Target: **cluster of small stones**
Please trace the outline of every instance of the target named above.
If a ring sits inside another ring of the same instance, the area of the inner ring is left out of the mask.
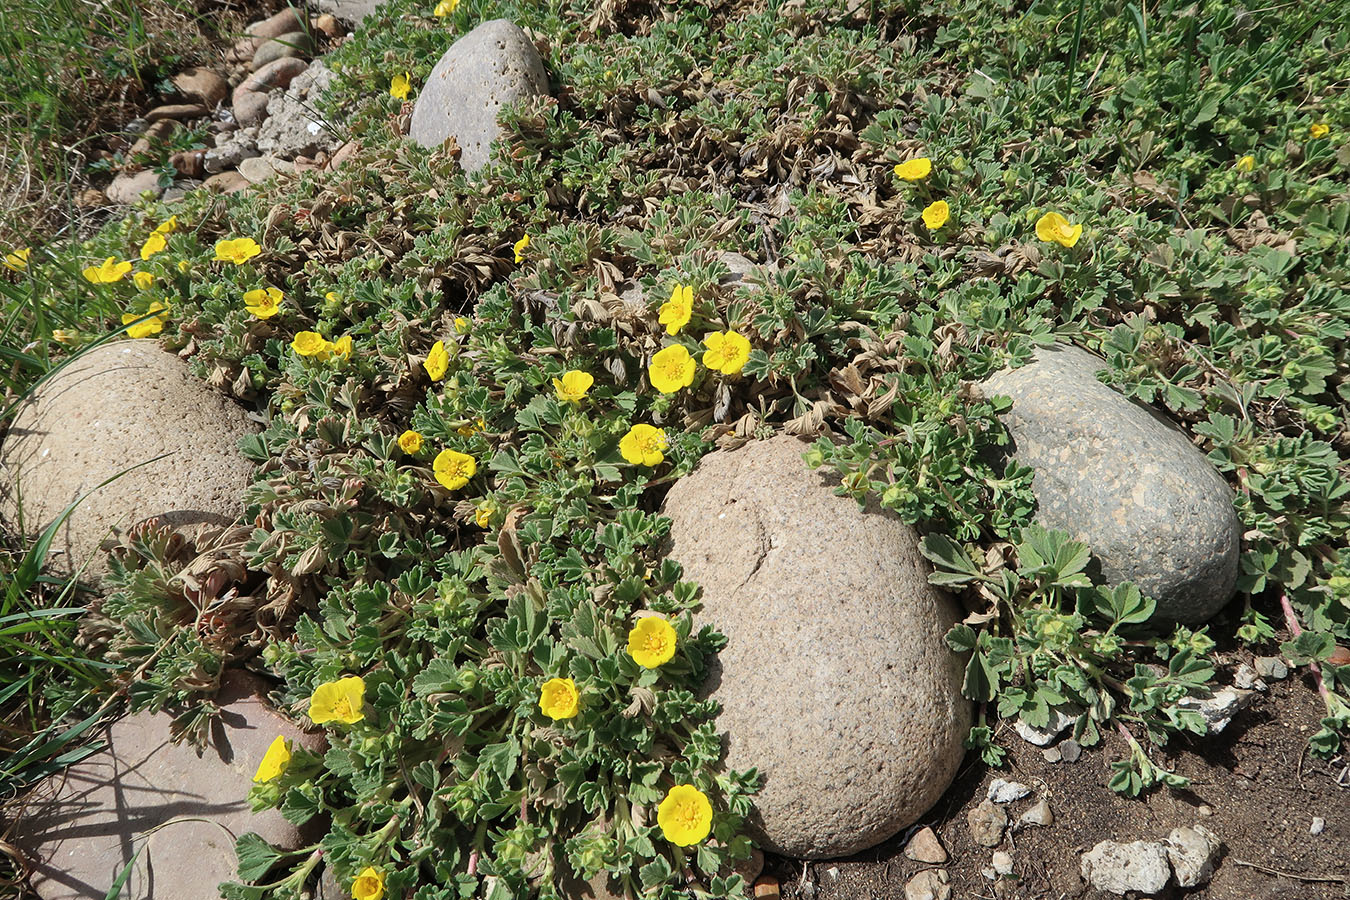
[[[761,846],[787,856],[816,859],[851,855],[891,838],[920,819],[945,791],[961,762],[972,710],[960,691],[964,662],[942,639],[961,613],[952,598],[930,584],[914,530],[889,513],[836,495],[831,477],[805,468],[802,441],[784,436],[705,456],[696,471],[673,486],[666,500],[672,555],[704,589],[700,619],[725,633],[730,641],[715,663],[704,692],[722,705],[717,727],[726,734],[727,765],[765,776],[748,825]],[[1044,348],[1031,365],[990,378],[983,389],[1014,400],[1005,417],[1016,459],[1034,467],[1040,521],[1088,541],[1107,580],[1132,579],[1156,598],[1162,620],[1200,623],[1233,595],[1239,534],[1228,487],[1184,434],[1150,409],[1133,403],[1096,379],[1104,362],[1075,347]],[[178,171],[225,191],[305,166],[332,165],[341,155],[326,125],[308,118],[312,99],[330,78],[321,62],[308,63],[316,32],[337,40],[342,27],[330,13],[308,21],[289,9],[253,26],[231,53],[229,71],[187,70],[174,80],[185,101],[147,114],[139,150],[149,150],[180,122],[210,118],[217,146],[191,159],[174,159]],[[466,171],[486,163],[501,106],[549,90],[547,74],[528,36],[508,21],[486,22],[450,46],[423,87],[411,116],[410,139],[429,148],[457,147]],[[974,843],[993,851],[986,874],[995,881],[1013,872],[1012,853],[1000,847],[1011,824],[1007,804],[1028,801],[1012,828],[1050,825],[1050,805],[1017,783],[997,782],[967,817]],[[143,343],[112,345],[101,378],[131,368],[132,390],[147,391],[179,377],[181,362]],[[0,463],[18,447],[40,461],[87,436],[68,433],[56,381],[33,401],[49,411],[42,429],[0,446]],[[127,403],[123,412],[100,408],[109,437],[100,461],[123,467],[145,460],[143,404]],[[135,508],[117,509],[117,494],[102,492],[90,502],[113,505],[105,518],[79,513],[66,529],[81,548],[113,522],[165,514],[168,498],[137,495]],[[1074,718],[1067,714],[1040,731],[1019,724],[1019,732],[1071,763],[1082,750],[1070,741],[1051,747]],[[910,900],[951,896],[950,876],[932,868],[905,886]],[[910,858],[941,866],[947,853],[929,828],[909,842]],[[162,791],[216,784],[220,764],[209,758]],[[733,280],[750,292],[762,276],[752,261],[731,253]],[[85,894],[47,891],[43,897],[102,896],[117,864],[113,860]],[[123,173],[109,198],[135,200],[138,174]],[[1182,836],[1154,854],[1183,880],[1177,859]],[[37,851],[82,856],[68,836]],[[262,748],[251,748],[231,763],[249,772]],[[1101,850],[1083,872],[1100,873],[1115,850]],[[74,482],[52,492],[54,505],[85,486]],[[163,378],[145,379],[134,368],[170,366]],[[211,884],[173,895],[214,897]],[[178,463],[200,472],[200,461],[184,457]],[[1224,700],[1212,725],[1235,705]],[[124,364],[130,346],[138,356],[134,367]],[[155,421],[178,422],[171,410]]]
[[[128,205],[148,196],[173,201],[197,186],[221,193],[234,193],[275,176],[340,165],[357,149],[315,111],[333,75],[315,54],[321,45],[333,45],[345,38],[346,26],[330,12],[309,18],[290,7],[249,26],[218,67],[192,67],[170,79],[178,96],[124,126],[125,137],[112,138],[113,149],[125,150],[126,164],[103,193],[95,191],[81,199],[86,206],[105,202]],[[171,186],[162,185],[158,171],[142,166],[143,161],[157,156],[178,131],[205,127],[209,147],[171,153],[167,162],[178,173]]]

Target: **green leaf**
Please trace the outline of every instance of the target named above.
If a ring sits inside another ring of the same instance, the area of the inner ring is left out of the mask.
[[[977,640],[977,633],[969,625],[957,624],[946,634],[945,638],[948,645],[954,652],[968,652],[976,648]]]
[[[235,849],[238,860],[238,875],[244,881],[251,882],[261,880],[283,855],[255,833],[249,832],[242,835],[236,840]]]
[[[1281,652],[1291,662],[1296,665],[1304,665],[1325,659],[1335,651],[1336,644],[1334,638],[1331,634],[1323,632],[1303,631],[1298,637],[1291,641],[1281,643]]]
[[[981,702],[988,702],[993,700],[996,692],[996,676],[983,652],[975,652],[971,657],[967,665],[963,685],[963,693],[967,698]]]

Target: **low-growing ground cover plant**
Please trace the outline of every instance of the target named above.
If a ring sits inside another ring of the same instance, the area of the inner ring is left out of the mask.
[[[1114,765],[1113,787],[1130,794],[1181,780],[1152,761],[1148,748],[1206,725],[1177,702],[1213,683],[1215,642],[1263,646],[1315,671],[1327,710],[1310,748],[1333,755],[1350,725],[1350,672],[1336,648],[1350,641],[1350,575],[1346,555],[1347,127],[1347,22],[1298,6],[1240,13],[1224,3],[1099,6],[1049,2],[685,3],[627,13],[621,4],[391,1],[330,59],[339,76],[332,113],[363,146],[354,163],[234,198],[191,196],[173,209],[140,209],[85,244],[7,256],[7,309],[24,311],[32,334],[5,333],[23,382],[65,352],[120,326],[185,355],[208,382],[262,413],[267,427],[242,448],[259,466],[243,525],[193,549],[150,527],[125,537],[87,636],[136,677],[122,684],[136,708],[175,708],[185,735],[201,735],[213,710],[205,701],[225,665],[246,664],[276,677],[278,701],[326,730],[325,754],[274,744],[249,798],[298,822],[328,822],[320,843],[287,855],[245,835],[232,897],[295,896],[322,860],[356,898],[558,895],[569,878],[611,873],[629,890],[673,897],[688,876],[700,895],[739,895],[756,772],[723,772],[713,707],[698,692],[722,636],[693,622],[699,591],[663,553],[662,490],[708,451],[779,431],[821,436],[805,457],[840,474],[842,493],[879,502],[919,528],[938,583],[961,593],[970,615],[947,639],[970,657],[965,692],[982,707],[969,744],[998,765],[997,717],[1044,725],[1056,709],[1073,710],[1082,744],[1118,728],[1133,751]],[[1005,458],[1004,399],[981,397],[972,384],[1054,340],[1072,340],[1104,354],[1108,382],[1186,424],[1234,486],[1244,528],[1242,598],[1205,629],[1159,629],[1137,588],[1092,583],[1088,546],[1033,525],[1032,471]],[[507,111],[508,137],[479,177],[400,138],[410,102],[453,37],[499,15],[528,28],[545,51],[556,95]],[[767,262],[747,286],[728,279],[723,250]]]

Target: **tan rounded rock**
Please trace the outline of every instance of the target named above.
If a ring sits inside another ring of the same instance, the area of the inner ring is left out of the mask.
[[[664,510],[671,519],[671,555],[703,589],[700,623],[713,625],[729,639],[710,669],[706,690],[723,706],[716,725],[726,736],[726,766],[739,770],[757,768],[764,778],[749,825],[766,850],[801,858],[841,857],[875,845],[916,820],[935,803],[956,773],[970,721],[970,704],[960,694],[964,663],[942,640],[958,615],[953,601],[928,583],[915,532],[893,515],[833,494],[837,480],[807,468],[800,457],[809,445],[785,436],[705,456],[696,471],[673,485]]]
[[[176,90],[183,95],[197,100],[211,109],[215,109],[227,96],[229,89],[226,79],[214,70],[200,67],[192,67],[174,76],[172,80]]]
[[[111,533],[156,516],[176,527],[235,523],[242,510],[241,493],[251,479],[254,466],[239,453],[238,440],[255,429],[241,408],[191,375],[185,363],[150,339],[110,343],[79,356],[37,389],[15,418],[0,448],[0,518],[17,531],[21,502],[24,528],[31,536],[56,519],[69,504],[91,491],[59,529],[46,564],[64,573],[89,563],[85,575],[97,577],[108,570],[98,544]],[[161,455],[165,456],[98,487],[104,481]]]

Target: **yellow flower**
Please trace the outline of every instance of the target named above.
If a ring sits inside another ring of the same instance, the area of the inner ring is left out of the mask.
[[[478,527],[485,529],[489,527],[492,518],[496,511],[496,506],[490,500],[478,506],[475,512],[475,521]]]
[[[406,430],[398,437],[398,445],[403,452],[408,455],[414,455],[420,452],[424,441],[423,437],[419,432],[412,430]]]
[[[910,181],[916,181],[925,178],[930,174],[932,167],[931,159],[925,157],[917,157],[895,165],[894,174],[903,180]]]
[[[659,667],[672,659],[676,650],[677,636],[674,628],[664,617],[656,616],[639,618],[629,633],[627,648],[629,655],[640,665],[649,669]]]
[[[214,261],[224,261],[240,265],[261,253],[261,246],[253,239],[248,237],[228,240],[222,240],[216,243]]]
[[[443,341],[437,341],[432,347],[423,363],[423,367],[433,382],[443,379],[448,369],[450,358]]]
[[[334,721],[350,724],[360,721],[364,718],[364,699],[365,687],[363,679],[359,676],[347,676],[335,682],[327,682],[319,685],[314,691],[310,700],[309,717],[316,725]]]
[[[154,233],[165,235],[176,232],[178,228],[178,223],[176,215],[171,215],[167,220],[154,229]]]
[[[167,248],[167,241],[164,233],[156,231],[149,235],[140,250],[140,257],[143,261],[147,261],[156,254],[163,251]]]
[[[408,73],[404,73],[399,75],[394,76],[391,80],[389,91],[390,95],[400,100],[406,100],[411,86]]]
[[[531,240],[530,235],[527,233],[513,245],[515,263],[520,264],[525,260],[524,251],[529,247]]]
[[[384,875],[373,867],[367,866],[357,875],[352,884],[351,892],[355,900],[380,900],[384,895]]]
[[[947,222],[950,216],[949,204],[945,201],[939,200],[928,205],[923,211],[922,216],[924,223],[929,230],[938,230]]]
[[[454,326],[457,333],[463,334],[468,332],[470,328],[470,324],[468,319],[462,316],[454,318]]]
[[[139,271],[132,274],[132,278],[133,282],[137,288],[142,291],[148,290],[153,284],[155,280],[155,276],[151,273],[143,271]]]
[[[552,381],[559,400],[572,403],[578,402],[583,398],[594,383],[593,376],[586,372],[578,370],[568,370],[561,379],[555,378]]]
[[[694,786],[685,784],[672,787],[658,807],[657,820],[665,839],[678,846],[691,846],[707,838],[711,830],[712,808],[707,796]]]
[[[101,265],[84,268],[83,273],[84,278],[90,282],[96,284],[114,283],[122,280],[132,269],[131,261],[118,262],[115,257],[108,257]]]
[[[437,4],[434,10],[435,17],[445,17],[454,13],[459,4],[460,0],[441,0]]]
[[[1319,138],[1326,137],[1330,131],[1329,125],[1325,123],[1315,123],[1310,126],[1309,132],[1312,138]]]
[[[433,471],[436,481],[448,490],[456,490],[466,485],[476,472],[476,462],[473,456],[452,450],[446,449],[440,452],[433,461]]]
[[[652,467],[663,463],[664,453],[668,445],[664,430],[644,423],[632,426],[625,436],[620,441],[619,448],[622,456],[628,463]]]
[[[1245,155],[1237,160],[1235,167],[1239,172],[1248,173],[1254,171],[1255,161],[1253,155]]]
[[[478,418],[473,422],[457,428],[457,433],[465,437],[470,437],[479,432],[485,431],[486,425],[482,418]]]
[[[178,272],[185,274],[190,270],[191,266],[189,261],[185,259],[186,260],[180,260],[177,266]]]
[[[303,357],[323,356],[330,351],[332,345],[317,332],[307,331],[300,331],[295,335],[291,346],[296,353]]]
[[[541,688],[539,704],[541,711],[555,721],[575,717],[579,710],[579,695],[573,679],[552,678],[544,683]]]
[[[242,298],[247,312],[260,319],[266,319],[274,316],[278,313],[280,304],[284,297],[283,292],[274,287],[247,291]]]
[[[653,386],[663,393],[674,393],[692,384],[696,368],[696,364],[684,346],[678,344],[667,347],[653,355],[648,370],[650,380]]]
[[[692,286],[676,284],[673,289],[670,299],[659,308],[659,324],[665,325],[667,334],[675,335],[689,322],[692,315],[693,292]]]
[[[128,336],[135,339],[144,338],[162,332],[164,325],[167,320],[169,307],[160,301],[152,301],[146,314],[126,313],[122,315],[122,324],[131,326],[126,331]],[[156,314],[162,313],[132,325],[146,315]]]
[[[80,343],[81,338],[79,332],[62,329],[54,329],[52,332],[52,338],[63,345],[74,346]]]
[[[284,737],[278,735],[269,746],[253,777],[253,781],[260,784],[270,781],[280,776],[286,769],[291,761],[292,755],[289,743]]]
[[[344,360],[350,357],[353,347],[353,338],[349,335],[344,335],[329,346],[329,351],[332,357]]]
[[[748,360],[750,351],[750,343],[747,338],[732,329],[724,333],[716,332],[705,335],[703,342],[707,349],[702,358],[703,364],[709,368],[730,375],[739,373]]]
[[[10,270],[18,272],[26,268],[32,252],[31,248],[22,248],[6,255],[3,260],[3,265]]]
[[[1080,224],[1071,225],[1065,217],[1057,212],[1052,211],[1041,216],[1036,223],[1035,227],[1038,238],[1043,241],[1058,243],[1065,247],[1072,248],[1078,242],[1084,227]]]
[[[328,291],[325,295],[325,300],[331,304],[336,304],[340,302],[340,296],[334,291]]]

